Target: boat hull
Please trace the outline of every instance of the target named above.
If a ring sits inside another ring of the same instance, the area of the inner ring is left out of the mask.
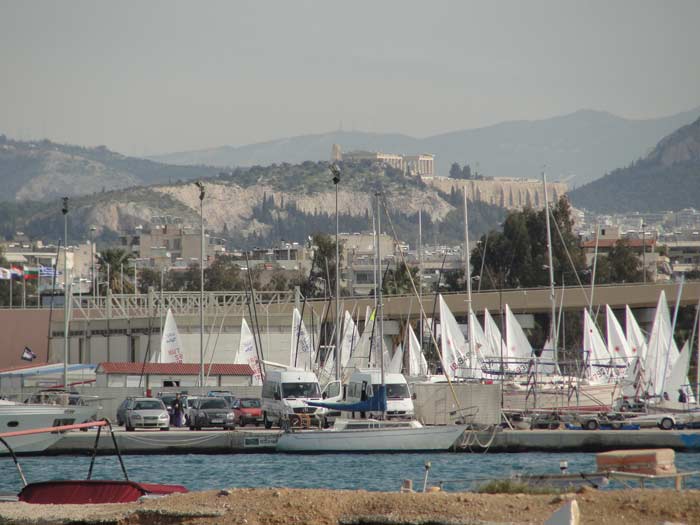
[[[0,433],[52,427],[61,424],[81,423],[89,420],[95,416],[96,412],[94,407],[75,405],[64,406],[60,405],[8,404],[1,404],[0,409]],[[42,452],[58,441],[63,436],[61,432],[10,437],[6,438],[7,443],[11,446],[15,453],[33,453]],[[5,447],[0,445],[0,455],[10,454]]]
[[[325,430],[290,432],[281,435],[275,449],[280,452],[299,453],[403,452],[434,451],[446,451],[450,449],[464,432],[466,427],[461,425],[414,428],[387,428],[360,430]]]

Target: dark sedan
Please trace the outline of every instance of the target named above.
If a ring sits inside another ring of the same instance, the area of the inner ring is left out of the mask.
[[[190,409],[189,416],[189,426],[190,430],[200,430],[206,427],[221,427],[231,430],[235,428],[235,415],[226,399],[218,397],[197,398]]]

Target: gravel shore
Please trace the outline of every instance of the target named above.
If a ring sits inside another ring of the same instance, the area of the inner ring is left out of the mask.
[[[450,493],[406,494],[350,491],[270,489],[232,489],[181,494],[129,504],[40,506],[21,503],[0,503],[0,524],[33,525],[43,524],[160,525],[170,524],[225,525],[309,524],[314,525],[351,524],[413,524],[542,523],[568,499],[576,499],[580,508],[583,523],[616,524],[700,523],[700,491],[643,490],[603,491],[590,490],[568,495],[545,495]]]

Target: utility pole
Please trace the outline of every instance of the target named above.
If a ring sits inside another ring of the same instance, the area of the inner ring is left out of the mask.
[[[70,289],[68,269],[67,265],[68,229],[68,197],[63,197],[63,203],[62,212],[64,219],[64,255],[63,259],[64,273],[64,346],[63,381],[63,387],[68,389],[68,371],[69,349],[69,335]]]
[[[338,185],[340,181],[340,169],[336,164],[332,164],[330,169],[333,175],[332,179],[335,189],[335,212],[336,218],[335,245],[335,260],[336,264],[335,287],[335,350],[334,354],[335,362],[335,379],[340,380],[341,374],[340,351],[340,322],[339,309],[340,287],[340,271],[339,248],[339,225],[338,202]]]
[[[200,250],[200,302],[199,306],[200,326],[200,363],[199,380],[200,388],[204,389],[204,308],[204,262],[205,244],[203,210],[203,203],[205,195],[205,189],[201,180],[194,183],[198,188],[200,192],[199,196],[200,204],[200,239],[201,243]]]

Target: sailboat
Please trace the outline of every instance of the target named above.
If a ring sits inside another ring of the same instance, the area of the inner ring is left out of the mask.
[[[252,385],[262,385],[262,371],[255,347],[255,341],[252,333],[245,319],[242,319],[241,332],[239,347],[234,360],[235,364],[248,364],[253,371]]]
[[[156,362],[163,363],[183,363],[183,355],[182,346],[176,322],[171,310],[168,308],[161,338],[160,352],[156,357]]]
[[[320,430],[287,431],[280,436],[275,449],[280,452],[299,453],[351,452],[430,451],[448,450],[466,430],[466,425],[455,425],[424,427],[419,421],[393,421],[370,419],[357,419],[337,418],[332,428]],[[381,383],[371,397],[356,403],[306,402],[311,406],[344,412],[376,412],[385,413],[387,409],[387,401],[385,379],[385,365],[382,351],[378,360],[380,367]],[[376,289],[377,299],[377,309],[374,321],[378,328],[378,348],[382,349],[384,345],[383,336],[382,293],[381,272],[378,272],[378,280]],[[375,266],[381,259],[379,245],[377,241]],[[379,195],[377,195],[377,220],[379,217]]]

